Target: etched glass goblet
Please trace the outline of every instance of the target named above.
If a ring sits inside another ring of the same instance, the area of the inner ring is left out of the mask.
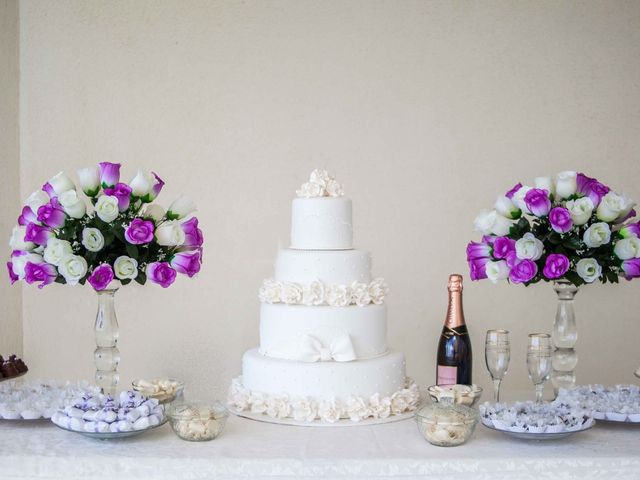
[[[487,368],[493,380],[494,392],[494,402],[499,402],[499,396],[500,386],[504,376],[507,372],[510,360],[510,349],[509,332],[506,330],[488,330],[486,333],[485,348],[485,359]]]
[[[542,403],[544,384],[548,379],[552,368],[552,352],[551,339],[550,335],[541,333],[535,333],[528,336],[527,360],[527,364],[529,376],[535,387],[536,397],[536,403]]]

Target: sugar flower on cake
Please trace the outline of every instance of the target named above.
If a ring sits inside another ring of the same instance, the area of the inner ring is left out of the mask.
[[[351,292],[349,287],[345,285],[331,285],[328,289],[326,293],[326,300],[329,306],[342,307],[349,305],[351,302]]]
[[[263,283],[259,290],[259,300],[264,303],[276,303],[280,302],[282,293],[283,286],[282,283],[273,279],[266,279]]]
[[[274,396],[267,399],[267,405],[266,414],[273,418],[282,419],[290,416],[291,410],[291,406],[288,398],[285,394],[280,396]]]
[[[493,210],[484,210],[475,218],[474,227],[483,236],[479,242],[471,241],[467,247],[467,258],[472,280],[488,279],[495,283],[502,281],[527,285],[541,281],[567,280],[577,286],[598,281],[617,283],[620,276],[629,280],[639,277],[640,253],[640,222],[632,220],[636,214],[634,201],[626,194],[616,192],[603,183],[582,173],[563,171],[553,177],[537,177],[532,188],[519,183],[498,198]]]
[[[285,282],[282,287],[281,296],[282,302],[288,305],[294,305],[302,303],[303,293],[302,287],[296,283]]]
[[[302,304],[309,306],[317,306],[322,305],[325,301],[325,287],[323,283],[319,280],[315,280],[307,286],[303,287],[303,295]]]
[[[312,399],[306,397],[295,399],[292,405],[292,416],[296,421],[307,422],[311,422],[315,420],[318,414],[318,407],[317,403]]]
[[[267,399],[268,399],[267,395],[261,392],[252,392],[249,398],[250,408],[251,413],[257,414],[261,414],[266,412],[268,407]]]
[[[298,197],[307,198],[330,197],[339,197],[344,195],[342,186],[326,170],[316,169],[310,175],[309,181],[303,184],[296,192]]]
[[[372,301],[368,284],[360,282],[353,282],[351,286],[352,303],[353,303],[359,306],[364,306],[370,304]]]
[[[325,422],[334,423],[340,420],[342,416],[344,411],[344,407],[338,400],[334,399],[328,400],[323,400],[319,403],[318,410],[318,415],[321,420]]]
[[[345,404],[345,412],[352,422],[358,422],[365,419],[371,415],[371,411],[363,398],[355,396],[349,396]]]
[[[369,286],[369,295],[373,304],[382,304],[389,290],[388,286],[385,281],[381,278],[375,278]]]
[[[391,407],[391,399],[387,397],[381,397],[377,392],[370,397],[369,401],[372,417],[383,419],[388,417],[392,414]]]
[[[251,395],[249,391],[242,385],[242,379],[240,378],[233,379],[229,390],[228,397],[228,403],[235,411],[241,412],[248,409],[250,405]]]
[[[125,285],[133,281],[143,285],[148,280],[163,287],[171,285],[179,273],[192,278],[201,268],[203,238],[197,218],[190,216],[195,210],[193,202],[185,197],[180,197],[166,210],[153,202],[163,189],[164,182],[156,173],[140,170],[128,184],[121,180],[121,164],[104,162],[78,170],[79,189],[67,173],[59,172],[25,200],[10,240],[11,258],[7,265],[9,277],[12,283],[22,280],[30,284],[38,283],[41,288],[54,282],[71,285],[90,283],[95,290],[110,288],[114,282]]]

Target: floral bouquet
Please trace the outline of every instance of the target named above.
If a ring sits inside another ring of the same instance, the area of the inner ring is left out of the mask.
[[[178,272],[193,277],[201,268],[203,236],[196,217],[185,219],[196,209],[191,200],[181,196],[166,210],[153,202],[165,184],[156,174],[140,170],[129,184],[120,182],[120,164],[104,162],[96,166],[78,170],[81,189],[90,202],[90,207],[67,174],[61,172],[48,181],[41,190],[32,193],[26,201],[10,239],[11,259],[6,265],[12,284],[21,279],[30,284],[39,282],[39,289],[53,282],[72,285],[90,283],[96,291],[105,290],[114,279],[124,286],[134,280],[143,285],[147,279],[166,288],[173,283]]]
[[[493,210],[481,212],[474,221],[475,230],[483,234],[482,242],[471,242],[467,247],[467,256],[472,280],[489,279],[495,283],[500,280],[507,280],[512,283],[529,285],[541,281],[565,280],[577,286],[597,281],[617,283],[620,276],[630,279],[640,277],[640,222],[629,221],[636,215],[633,201],[625,195],[616,193],[600,182],[581,173],[565,171],[554,177],[539,177],[534,180],[535,187],[524,186],[519,183],[497,200]]]

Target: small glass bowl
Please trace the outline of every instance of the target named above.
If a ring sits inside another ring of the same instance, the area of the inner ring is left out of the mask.
[[[134,390],[139,392],[149,398],[153,398],[158,400],[160,404],[167,404],[183,398],[184,386],[184,382],[170,378],[153,378],[155,379],[147,380],[140,379],[132,381],[132,386]],[[172,390],[160,389],[153,388],[151,385],[160,385],[164,382],[170,382],[173,386]]]
[[[463,405],[438,403],[433,403],[425,406],[418,410],[414,416],[420,432],[427,441],[433,445],[447,447],[460,445],[464,443],[470,438],[474,431],[479,418],[479,415],[477,411]]]
[[[195,402],[181,403],[174,403],[169,406],[167,414],[168,419],[175,434],[183,440],[192,441],[208,441],[217,438],[222,432],[225,426],[229,414],[227,410],[221,403],[216,401],[211,404]]]
[[[463,405],[469,407],[473,407],[477,404],[481,397],[483,390],[482,388],[476,385],[433,385],[426,388],[431,399],[435,402],[441,402],[445,397],[449,398],[453,397],[455,404]]]

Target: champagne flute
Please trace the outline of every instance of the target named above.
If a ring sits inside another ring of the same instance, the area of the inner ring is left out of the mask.
[[[488,330],[486,333],[485,348],[485,359],[487,368],[492,378],[494,387],[494,403],[499,402],[499,392],[501,383],[504,376],[507,372],[510,360],[510,349],[509,332],[506,330]]]
[[[544,384],[549,377],[552,367],[552,356],[551,339],[550,335],[541,333],[536,333],[528,335],[527,361],[527,365],[530,379],[534,383],[536,395],[536,404],[542,403]]]

